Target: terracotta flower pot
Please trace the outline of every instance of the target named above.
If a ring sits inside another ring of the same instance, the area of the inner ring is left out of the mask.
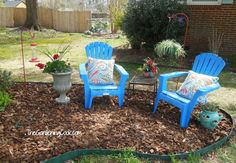
[[[152,72],[144,72],[144,74],[143,75],[147,78],[151,78],[155,76],[156,75]]]
[[[53,77],[53,88],[61,95],[55,100],[59,103],[68,103],[70,102],[70,98],[66,96],[66,94],[70,89],[72,85],[71,82],[71,72],[68,72],[64,73],[51,73]]]

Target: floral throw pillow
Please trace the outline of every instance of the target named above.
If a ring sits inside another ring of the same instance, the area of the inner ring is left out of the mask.
[[[88,58],[88,71],[89,83],[92,84],[112,84],[113,82],[113,75],[114,65],[115,61],[113,60],[105,60],[90,58]]]
[[[177,94],[188,99],[192,99],[197,90],[205,87],[209,85],[213,84],[217,82],[219,78],[217,77],[210,76],[202,74],[197,73],[192,71],[189,71],[189,73],[187,77],[184,82],[179,89],[178,91],[177,89]],[[198,98],[198,102],[202,103],[206,103],[207,101],[206,97],[204,96],[202,96]]]

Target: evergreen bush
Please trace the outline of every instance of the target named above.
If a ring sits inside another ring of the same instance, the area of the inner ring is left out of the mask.
[[[178,23],[179,20],[177,19],[170,22],[168,16],[178,13],[188,13],[186,5],[179,3],[178,0],[140,0],[138,1],[134,0],[130,0],[127,6],[123,20],[123,24],[122,29],[127,36],[131,44],[135,48],[139,48],[142,42],[153,46],[157,43],[165,39],[174,39],[178,41],[180,37],[183,37],[185,29],[185,27],[183,27],[183,23]]]

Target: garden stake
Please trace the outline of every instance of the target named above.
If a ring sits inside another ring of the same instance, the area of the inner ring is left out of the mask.
[[[25,31],[29,31],[30,37],[31,35],[31,39],[32,39],[36,36],[33,34],[32,33],[29,29],[25,28],[21,28],[21,40],[20,38],[21,44],[21,52],[22,58],[23,72],[24,84],[25,90],[27,87],[26,82],[26,78],[25,63],[24,49],[23,44],[23,32]]]
[[[23,71],[24,84],[25,90],[26,88],[26,77],[25,66],[24,55],[23,42],[23,30],[21,30],[21,51],[22,57]]]

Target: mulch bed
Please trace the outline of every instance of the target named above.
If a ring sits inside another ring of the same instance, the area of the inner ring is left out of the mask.
[[[180,114],[179,110],[165,103],[161,103],[157,113],[151,113],[151,106],[148,104],[153,97],[153,93],[141,91],[126,91],[125,102],[125,107],[120,111],[116,97],[99,97],[94,99],[92,110],[85,111],[83,105],[83,86],[79,85],[74,85],[68,95],[71,99],[71,103],[65,105],[57,104],[54,99],[57,97],[50,84],[34,84],[32,83],[27,86],[26,92],[22,84],[17,84],[9,91],[14,100],[13,104],[7,108],[5,112],[0,112],[0,160],[6,160],[14,162],[18,162],[23,160],[28,162],[44,160],[72,150],[90,148],[121,149],[130,147],[137,151],[156,154],[170,154],[195,150],[199,149],[213,143],[228,134],[232,125],[228,118],[224,118],[216,129],[212,131],[202,127],[196,119],[196,114],[199,109],[195,109],[190,125],[187,129],[181,129],[179,125]],[[47,130],[54,131],[78,131],[81,133],[76,136],[37,136],[27,135],[28,130],[35,131],[43,131]]]

